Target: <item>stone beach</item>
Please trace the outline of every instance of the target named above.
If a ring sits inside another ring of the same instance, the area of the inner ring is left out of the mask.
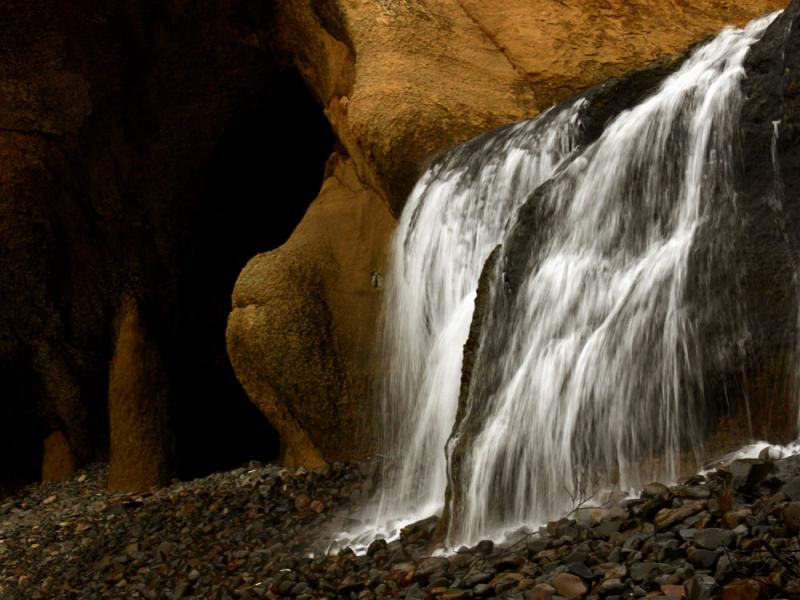
[[[576,506],[568,516],[533,531],[519,530],[503,545],[488,540],[448,553],[437,552],[437,516],[406,527],[396,541],[375,540],[361,556],[348,548],[327,555],[333,534],[358,524],[359,509],[375,489],[378,463],[336,464],[319,473],[256,464],[136,495],[105,491],[106,467],[95,465],[83,469],[67,482],[37,484],[0,504],[0,598],[300,598],[430,598],[449,600],[491,597],[526,600],[573,598],[634,598],[747,599],[800,597],[800,455],[774,460],[765,454],[761,459],[738,460],[678,485],[647,484],[637,498],[618,500],[604,507]]]

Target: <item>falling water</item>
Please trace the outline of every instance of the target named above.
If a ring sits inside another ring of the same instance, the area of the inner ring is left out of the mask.
[[[507,526],[556,516],[601,486],[615,484],[624,489],[642,484],[642,478],[676,479],[680,446],[700,447],[702,414],[702,357],[697,329],[702,309],[716,303],[708,278],[690,274],[690,254],[698,249],[700,231],[708,232],[736,212],[732,165],[742,96],[743,62],[749,48],[772,22],[774,15],[754,22],[744,30],[729,29],[698,51],[645,102],[615,118],[597,141],[576,157],[536,200],[536,209],[546,223],[536,244],[527,244],[529,254],[516,297],[508,301],[495,291],[494,311],[483,336],[499,336],[504,341],[497,355],[480,355],[466,411],[480,416],[482,428],[474,440],[462,440],[457,430],[450,447],[466,443],[449,540],[454,543],[494,535]],[[724,253],[724,248],[712,248],[710,262]]]
[[[690,277],[690,260],[700,231],[725,224],[736,212],[732,170],[745,55],[776,15],[770,15],[741,30],[729,29],[693,54],[647,101],[617,117],[591,146],[577,149],[585,100],[482,137],[454,149],[425,174],[410,197],[394,238],[390,280],[387,288],[383,404],[384,453],[390,469],[377,510],[378,530],[392,530],[397,523],[429,515],[442,509],[447,485],[446,457],[459,453],[449,541],[454,544],[494,536],[515,524],[537,522],[561,514],[578,495],[600,485],[634,486],[642,480],[637,466],[646,458],[662,457],[646,478],[676,476],[678,450],[686,440],[699,442],[697,417],[701,404],[702,377],[698,368],[697,309],[686,302],[689,292],[702,299],[712,296],[709,281]],[[486,256],[501,241],[505,245],[481,332],[482,340],[463,419],[456,424],[463,346],[469,333],[477,284]],[[525,270],[510,298],[503,270],[510,249],[527,240],[514,221],[527,202],[539,213],[536,241],[523,244]],[[478,435],[467,434],[469,419],[480,419]]]
[[[484,260],[506,231],[510,217],[532,189],[549,177],[562,159],[572,150],[578,133],[582,101],[565,110],[546,113],[536,119],[510,126],[455,148],[426,173],[412,192],[393,240],[391,276],[387,291],[386,310],[389,317],[385,331],[386,378],[382,392],[385,454],[398,460],[383,487],[376,520],[383,526],[393,520],[408,521],[434,513],[442,507],[446,486],[445,445],[455,418],[461,367],[461,351],[469,330],[476,287]]]

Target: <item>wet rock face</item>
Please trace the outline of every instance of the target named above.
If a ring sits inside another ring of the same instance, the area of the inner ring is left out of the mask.
[[[0,10],[3,59],[0,63],[0,100],[5,108],[0,119],[0,287],[0,454],[0,481],[13,485],[39,478],[44,439],[53,431],[62,431],[78,462],[109,455],[109,366],[123,316],[123,296],[135,300],[151,356],[159,356],[159,410],[168,416],[169,427],[158,432],[150,448],[177,447],[175,452],[152,458],[165,472],[191,474],[277,454],[277,435],[247,399],[230,368],[224,346],[225,319],[236,274],[249,256],[283,243],[318,190],[333,140],[323,113],[297,74],[269,46],[273,17],[269,4],[246,1],[215,3],[173,3],[153,9],[139,3],[38,1],[5,3]],[[135,403],[147,393],[147,386],[133,387],[130,397]]]
[[[367,456],[374,448],[375,431],[368,417],[374,413],[374,374],[384,369],[375,353],[378,325],[372,325],[380,305],[385,252],[394,222],[416,180],[435,157],[449,147],[504,124],[531,117],[577,91],[665,56],[680,53],[690,44],[730,23],[739,23],[785,4],[779,1],[763,0],[665,7],[655,2],[583,3],[578,11],[556,1],[537,4],[535,11],[525,0],[504,2],[502,7],[484,0],[433,2],[370,2],[358,4],[329,0],[282,3],[277,7],[277,37],[319,99],[340,145],[335,163],[347,163],[327,183],[305,219],[284,248],[252,258],[237,282],[227,336],[230,359],[249,396],[280,432],[290,455],[300,462]],[[636,90],[621,88],[598,99],[597,119],[586,127],[597,136],[607,116],[622,104],[633,105],[646,85],[640,80]],[[358,436],[336,439],[337,423],[354,423]],[[339,219],[355,205],[358,214],[347,220]],[[347,246],[358,247],[355,259]],[[650,71],[651,83],[660,80]]]
[[[703,399],[703,434],[710,452],[733,448],[739,441],[753,436],[786,443],[796,435],[797,288],[795,278],[800,239],[796,236],[800,220],[797,137],[798,44],[796,26],[800,5],[795,2],[772,24],[747,57],[740,133],[735,142],[741,150],[736,157],[737,220],[727,213],[703,222],[689,257],[688,278],[697,284],[688,290],[687,305],[692,312],[701,351],[702,390],[691,390],[692,381],[684,384],[686,391]],[[512,308],[530,270],[530,259],[545,240],[550,216],[543,200],[568,169],[536,189],[522,209],[498,256],[487,262],[482,279],[492,281],[479,291],[476,312],[465,357],[458,421],[453,431],[460,432],[451,457],[451,485],[448,495],[456,520],[460,509],[461,463],[491,407],[480,405],[480,398],[491,398],[501,382],[496,381],[497,364],[492,362],[511,338]],[[664,76],[679,65],[679,61],[633,73],[578,95],[587,101],[586,124],[579,145],[592,144],[607,121],[655,89]],[[699,291],[708,279],[715,296],[705,301]],[[710,559],[704,547],[696,559],[704,564]],[[697,467],[692,458],[682,468],[692,470]],[[480,372],[476,364],[482,355],[485,359]],[[464,407],[471,401],[471,414]]]

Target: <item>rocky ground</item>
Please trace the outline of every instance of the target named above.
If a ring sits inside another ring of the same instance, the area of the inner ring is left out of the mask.
[[[520,531],[511,543],[499,547],[488,540],[446,556],[430,556],[437,520],[433,518],[407,527],[396,542],[374,541],[365,555],[358,556],[347,548],[331,556],[322,552],[332,532],[354,525],[355,510],[372,491],[376,464],[335,465],[323,473],[292,472],[273,465],[258,464],[188,482],[179,482],[145,495],[114,494],[105,490],[105,468],[96,465],[81,471],[70,481],[37,485],[0,504],[0,598],[354,598],[434,598],[445,600],[492,597],[531,600],[586,597],[610,600],[644,597],[706,599],[800,598],[800,456],[776,460],[765,458],[739,461],[673,487],[653,483],[644,488],[639,498],[625,500],[610,508],[576,508],[571,515],[534,532]]]

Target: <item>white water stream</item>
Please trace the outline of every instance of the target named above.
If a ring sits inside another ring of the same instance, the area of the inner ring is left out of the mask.
[[[446,452],[464,444],[448,544],[471,543],[525,523],[539,523],[568,511],[576,497],[599,486],[635,487],[645,479],[675,480],[680,446],[688,439],[701,443],[697,423],[702,404],[695,313],[686,301],[690,285],[694,299],[713,295],[704,278],[690,280],[689,264],[698,233],[718,214],[736,214],[732,168],[742,96],[743,62],[751,45],[760,37],[777,13],[738,29],[728,29],[697,51],[647,100],[616,118],[590,147],[576,149],[585,102],[494,132],[452,150],[423,176],[406,204],[394,240],[386,295],[385,382],[381,391],[383,447],[388,475],[368,523],[369,534],[393,535],[399,526],[442,510],[447,484]],[[551,184],[538,199],[546,222],[527,258],[527,269],[513,298],[503,306],[496,289],[482,336],[501,336],[492,356],[479,355],[461,428],[454,430],[461,375],[462,349],[469,331],[478,279],[488,254],[512,232],[517,212],[535,189],[549,178]],[[480,432],[466,440],[462,425],[472,417],[480,419]],[[643,459],[656,459],[647,473],[638,472]]]
[[[478,379],[500,370],[496,390],[473,384],[467,411],[481,410],[482,430],[466,451],[459,479],[463,506],[448,535],[451,544],[473,541],[518,524],[555,517],[592,490],[613,484],[627,490],[653,479],[671,482],[678,477],[681,445],[702,446],[702,351],[697,326],[698,303],[714,301],[707,276],[690,278],[690,254],[698,241],[698,233],[720,214],[736,213],[733,168],[745,54],[775,17],[757,20],[742,30],[728,29],[698,51],[647,100],[613,120],[599,139],[572,162],[541,199],[541,209],[550,215],[513,306],[499,313],[506,335],[501,356],[486,357],[475,371]],[[497,335],[496,327],[484,327],[485,335]],[[640,464],[649,464],[648,472],[640,473]],[[725,251],[718,248],[708,260]]]
[[[382,394],[384,447],[386,456],[397,460],[390,468],[374,519],[387,534],[398,525],[432,514],[442,509],[446,486],[445,445],[455,419],[461,371],[461,350],[468,334],[478,279],[485,259],[504,234],[514,213],[532,190],[551,175],[559,162],[573,150],[582,102],[555,115],[545,114],[535,120],[516,124],[453,149],[418,182],[403,213],[393,242],[391,276],[386,293],[387,324],[384,334],[387,379]]]

